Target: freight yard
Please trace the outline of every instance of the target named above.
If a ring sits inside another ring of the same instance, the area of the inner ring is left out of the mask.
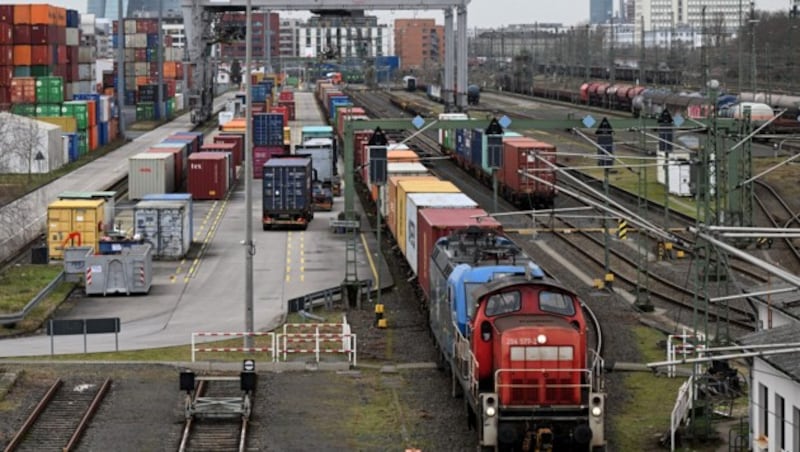
[[[672,92],[681,75],[670,69],[642,70],[644,84],[564,61],[542,68],[551,81],[527,75],[525,52],[505,62],[489,82],[477,82],[491,62],[472,58],[459,8],[457,27],[443,27],[457,54],[437,78],[427,70],[393,70],[377,64],[382,30],[358,28],[357,46],[342,45],[353,33],[327,33],[321,54],[285,71],[237,60],[245,29],[259,17],[257,43],[264,52],[268,27],[285,27],[274,12],[246,15],[200,0],[180,12],[107,21],[53,5],[0,5],[0,314],[0,443],[8,450],[451,450],[455,451],[800,450],[797,361],[800,192],[796,185],[794,93],[727,92],[713,79],[697,92]],[[348,20],[338,11],[320,13],[308,23],[323,27]],[[588,76],[558,80],[562,71]],[[315,6],[302,0],[289,10]]]

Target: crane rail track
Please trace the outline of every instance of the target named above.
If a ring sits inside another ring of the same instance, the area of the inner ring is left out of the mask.
[[[59,378],[52,384],[6,447],[5,452],[20,451],[58,450],[67,451],[76,450],[81,437],[91,421],[111,387],[111,379],[106,379],[100,383],[83,381],[67,382]]]

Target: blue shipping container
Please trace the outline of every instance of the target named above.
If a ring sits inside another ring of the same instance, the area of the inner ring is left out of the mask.
[[[267,86],[263,85],[253,85],[251,89],[252,94],[253,102],[265,102],[267,95]]]
[[[66,28],[78,28],[80,25],[80,16],[78,10],[66,9]]]
[[[283,145],[283,114],[279,113],[262,113],[253,115],[253,143],[256,145]]]
[[[469,129],[455,129],[455,142],[456,152],[459,156],[465,160],[469,161],[470,157],[470,144],[468,135]]]
[[[312,202],[312,163],[310,158],[272,158],[263,165],[262,181],[263,187],[263,212],[297,212],[310,211]]]
[[[148,33],[146,36],[147,44],[146,44],[148,49],[157,49],[159,46],[158,33]]]
[[[476,167],[482,167],[482,145],[484,133],[484,129],[473,129],[471,134],[470,153],[470,157],[469,159],[472,165]]]
[[[73,133],[63,134],[68,137],[68,144],[67,148],[68,156],[68,161],[73,162],[78,160],[80,156],[80,150],[78,144],[78,138],[77,134]]]
[[[108,144],[109,139],[109,125],[108,121],[103,123],[98,123],[98,138],[100,146]]]
[[[172,202],[177,201],[183,201],[187,202],[189,214],[188,213],[189,221],[189,233],[192,241],[194,240],[193,221],[193,206],[192,195],[189,193],[168,193],[164,194],[145,194],[141,200],[156,201],[168,201]]]

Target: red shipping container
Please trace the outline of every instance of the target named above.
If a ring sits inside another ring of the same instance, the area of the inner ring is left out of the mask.
[[[77,65],[78,64],[79,56],[79,47],[77,46],[68,46],[67,48],[68,60],[69,63],[73,63]],[[77,81],[77,76],[76,79]]]
[[[201,137],[197,135],[189,133],[176,133],[167,138],[168,139],[174,138],[179,139],[187,139],[191,141],[191,145],[190,148],[189,153],[200,152],[200,146],[204,143]]]
[[[57,64],[62,65],[64,65],[68,63],[68,59],[67,46],[65,45],[58,45],[57,48]]]
[[[175,96],[176,92],[176,87],[177,85],[175,80],[165,80],[165,83],[167,87],[167,97],[171,98]]]
[[[216,200],[223,199],[227,193],[229,186],[228,182],[230,171],[229,164],[230,160],[226,153],[212,152],[198,152],[190,155],[188,159],[187,191],[192,194],[192,198],[196,200]]]
[[[137,62],[147,62],[147,49],[134,49],[134,61]]]
[[[0,66],[0,87],[5,87],[7,88],[11,86],[11,81],[13,77],[13,66],[7,65],[3,65],[5,66]]]
[[[473,217],[488,214],[483,209],[475,208],[464,208],[444,209],[431,208],[420,210],[417,218],[418,230],[418,249],[417,253],[418,259],[418,275],[420,286],[430,300],[430,277],[429,272],[430,256],[438,239],[449,235],[455,231],[469,227],[473,227],[498,231],[502,231],[502,225],[492,217],[483,217],[479,222]]]
[[[289,126],[289,114],[288,109],[284,106],[273,106],[270,111],[272,113],[277,113],[282,114],[283,118],[283,122],[284,126]]]
[[[184,69],[183,66],[181,62],[176,62],[176,67],[175,65],[176,71],[176,79],[181,79],[181,81],[183,77],[183,73]]]
[[[35,79],[32,77],[16,77],[11,79],[11,99],[12,103],[36,103],[36,94]]]
[[[10,88],[5,86],[0,86],[0,107],[8,104],[9,106],[11,103],[11,99]],[[2,107],[0,110],[5,111]]]
[[[285,101],[280,99],[279,103],[279,107],[283,107],[287,109],[288,111],[288,116],[289,120],[294,120],[296,119],[295,108],[295,104],[294,100]]]
[[[96,124],[96,102],[93,100],[87,100],[88,120],[89,126],[95,126]]]
[[[27,24],[15,24],[13,27],[13,40],[14,44],[31,44],[31,25]]]
[[[359,107],[349,107],[345,114],[339,114],[337,117],[337,124],[333,127],[335,127],[335,131],[339,136],[343,136],[344,126],[344,121],[347,119],[366,119],[367,117],[366,113],[363,108]]]
[[[0,45],[0,66],[4,66],[8,65],[9,66],[13,65],[13,46],[5,45]]]
[[[13,37],[13,31],[14,29],[13,24],[6,23],[4,22],[0,22],[0,43],[9,45],[14,42]]]
[[[66,82],[71,83],[79,80],[79,67],[77,62],[70,62],[65,68],[65,73],[64,77]]]
[[[32,45],[31,48],[31,65],[50,65],[52,58],[52,51],[49,45]]]
[[[51,31],[51,27],[47,25],[41,24],[30,25],[30,43],[34,45],[53,44],[52,40]]]
[[[7,24],[13,24],[14,14],[14,5],[0,5],[0,22]]]
[[[254,146],[252,151],[253,173],[253,177],[256,179],[261,179],[263,175],[263,166],[268,160],[274,156],[286,154],[285,148],[281,145],[274,145],[270,146]]]
[[[512,192],[524,199],[535,199],[539,197],[546,199],[551,199],[556,189],[551,185],[526,177],[517,171],[526,172],[551,183],[555,183],[556,177],[554,171],[540,171],[544,169],[549,170],[553,167],[540,159],[553,163],[556,161],[556,146],[526,137],[503,138],[503,167],[498,173],[498,178],[501,186],[506,187]]]
[[[234,165],[238,166],[243,164],[244,157],[243,153],[244,145],[244,136],[240,134],[221,134],[215,136],[213,139],[213,143],[218,144],[220,143],[231,144],[235,147],[232,150],[234,160]]]
[[[364,165],[367,161],[366,146],[373,134],[373,131],[367,130],[358,130],[353,133],[354,141],[354,160],[357,166]],[[339,155],[344,156],[344,149],[340,149]]]
[[[180,191],[182,187],[184,175],[184,161],[183,148],[179,145],[173,148],[158,147],[149,149],[145,152],[160,153],[170,153],[174,154],[174,186],[176,191]]]
[[[294,92],[292,91],[280,91],[279,94],[279,98],[278,96],[279,101],[289,101],[293,102],[294,100]]]

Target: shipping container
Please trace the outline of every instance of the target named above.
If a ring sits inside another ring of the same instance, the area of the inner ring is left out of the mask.
[[[260,113],[258,114],[253,114],[253,143],[258,146],[271,145],[283,145],[283,131],[284,123],[282,114],[274,113]]]
[[[174,172],[173,170],[174,177],[173,190],[181,190],[183,185],[183,181],[186,174],[185,167],[187,164],[187,159],[184,157],[185,147],[178,144],[174,146],[168,145],[167,146],[159,145],[155,145],[149,148],[146,152],[151,153],[169,153],[173,154],[174,164]]]
[[[430,175],[420,176],[409,176],[405,175],[397,176],[389,176],[384,191],[386,193],[385,200],[386,208],[381,210],[387,212],[384,216],[387,225],[394,236],[396,237],[396,216],[397,206],[396,204],[398,185],[401,181],[408,180],[417,180],[431,182],[442,181],[437,177],[431,174]]]
[[[143,152],[129,157],[129,199],[138,200],[147,194],[151,194],[170,193],[174,191],[174,168],[175,162],[173,153],[157,153]]]
[[[193,220],[193,199],[191,193],[167,193],[165,194],[150,194],[143,196],[142,201],[158,201],[173,202],[177,201],[186,203],[188,207],[190,220],[189,225],[189,235],[192,241],[199,240],[194,237]]]
[[[64,89],[62,77],[39,77],[35,79],[36,95],[37,102],[41,104],[61,104],[64,100]],[[45,116],[54,116],[56,115],[49,114]]]
[[[417,253],[418,257],[417,272],[420,285],[429,300],[432,295],[430,288],[430,257],[436,243],[440,238],[448,236],[458,231],[462,231],[466,233],[468,229],[476,229],[502,231],[502,225],[495,219],[491,217],[482,209],[455,209],[422,209],[418,214]]]
[[[225,153],[207,152],[197,152],[189,155],[188,161],[187,190],[197,200],[207,200],[211,199],[216,200],[224,199],[230,187],[229,179],[231,159]]]
[[[271,158],[263,167],[262,181],[263,193],[263,207],[262,211],[263,229],[267,230],[279,225],[298,226],[305,229],[313,218],[312,177],[312,163],[310,158],[284,157],[280,158]]]
[[[260,179],[263,175],[263,166],[273,157],[285,155],[287,154],[283,145],[274,145],[272,146],[254,146],[252,158],[253,164],[253,178]]]
[[[311,156],[314,175],[314,180],[321,182],[324,188],[332,189],[334,178],[334,167],[336,163],[334,159],[333,140],[326,138],[313,138],[306,141],[301,145],[295,146],[294,150],[294,154],[300,156]]]
[[[455,129],[439,129],[439,143],[444,149],[455,150],[456,143],[455,134],[456,134]],[[468,120],[469,116],[464,113],[441,113],[438,117],[439,120]]]
[[[503,168],[498,174],[500,188],[513,203],[527,207],[551,207],[555,193],[555,185],[556,176],[552,168],[556,161],[555,146],[529,138],[522,137],[503,139]],[[525,176],[519,172],[530,174],[550,183],[541,182]]]
[[[63,148],[62,131],[59,126],[4,112],[0,112],[0,124],[3,124],[4,133],[0,135],[0,165],[6,173],[25,174],[47,174],[60,168],[68,162]],[[20,149],[21,144],[25,146],[25,152],[1,152],[7,149]],[[30,107],[35,110],[34,106]]]
[[[15,104],[29,103],[31,104],[36,103],[36,82],[34,78],[28,77],[14,77],[11,81],[11,101]]]
[[[77,131],[76,122],[75,118],[71,117],[55,116],[46,117],[37,115],[37,121],[45,122],[51,124],[55,125],[60,127],[62,133],[74,133]]]
[[[201,152],[228,152],[232,154],[233,167],[241,166],[242,162],[241,150],[237,143],[223,142],[217,142],[216,139],[213,143],[209,143],[201,145]]]
[[[460,193],[460,191],[455,185],[448,181],[433,181],[418,179],[407,179],[398,182],[394,200],[390,199],[390,216],[394,214],[394,235],[401,250],[405,255],[406,229],[406,224],[405,220],[408,195],[415,193]],[[394,204],[394,210],[391,209]]]
[[[405,225],[405,245],[401,247],[406,260],[415,274],[418,274],[418,261],[419,255],[418,250],[419,244],[418,213],[423,209],[479,208],[478,204],[468,196],[462,193],[411,193],[407,195],[406,206],[406,210],[401,220]]]
[[[104,208],[103,226],[100,230],[100,232],[107,233],[113,230],[115,218],[115,209],[116,203],[115,199],[117,192],[113,191],[65,191],[58,194],[58,200],[65,200],[69,199],[74,200],[101,200],[105,201]]]
[[[192,243],[191,226],[192,221],[190,203],[186,201],[142,200],[135,205],[133,213],[134,219],[134,233],[147,243],[152,245],[155,257],[165,259],[182,259],[188,252]]]
[[[98,243],[101,236],[101,232],[104,228],[103,222],[105,217],[105,202],[101,199],[92,199],[88,200],[58,200],[53,202],[48,206],[47,217],[47,236],[49,257],[55,259],[63,259],[64,247],[77,246],[91,246],[94,252],[100,249]]]
[[[407,177],[427,177],[431,175],[427,168],[422,164],[418,162],[404,162],[400,163],[387,163],[387,185],[389,185],[390,178]],[[381,201],[380,205],[381,215],[385,220],[388,216],[389,206],[388,207],[389,189],[386,185],[381,192]],[[377,186],[370,186],[370,190],[376,190]],[[395,179],[396,181],[400,179]]]

